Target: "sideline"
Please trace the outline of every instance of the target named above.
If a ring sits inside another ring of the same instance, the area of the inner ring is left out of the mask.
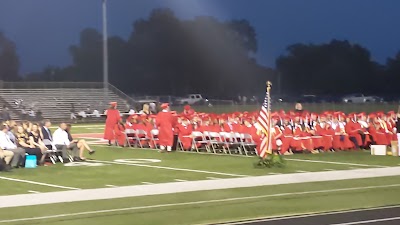
[[[399,187],[400,184],[394,184],[392,185],[369,186],[363,187],[345,188],[337,189],[323,190],[315,191],[293,192],[282,193],[265,195],[252,196],[244,197],[228,198],[211,200],[200,201],[186,202],[177,203],[163,204],[144,206],[140,206],[124,208],[119,208],[104,210],[99,210],[73,213],[53,215],[47,216],[22,218],[16,219],[0,220],[0,223],[6,223],[37,220],[53,219],[57,218],[78,216],[96,214],[108,213],[126,211],[130,211],[144,209],[149,209],[178,206],[195,205],[226,202],[231,202],[245,200],[255,199],[276,197],[295,196],[309,194],[316,194],[325,193],[340,192],[372,189],[394,187]],[[341,224],[335,224],[338,225],[342,225],[361,224],[359,223],[345,223]],[[229,224],[234,224],[233,222]]]

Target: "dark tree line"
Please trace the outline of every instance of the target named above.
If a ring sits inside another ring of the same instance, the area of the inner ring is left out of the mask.
[[[244,95],[262,94],[265,89],[265,80],[271,80],[275,84],[281,83],[282,93],[303,94],[342,94],[360,92],[368,94],[396,94],[400,83],[400,52],[394,57],[388,59],[386,65],[381,65],[371,59],[371,53],[362,46],[347,41],[333,40],[328,43],[318,45],[297,43],[287,47],[287,52],[276,60],[276,70],[269,69],[258,64],[254,58],[258,48],[256,31],[247,20],[234,20],[222,22],[212,17],[200,17],[190,20],[180,20],[170,9],[157,9],[152,11],[149,17],[134,22],[131,34],[127,41],[115,35],[108,39],[109,49],[109,72],[110,82],[127,93],[154,95],[181,95],[191,93],[201,93],[208,96],[233,97],[239,94]],[[48,67],[41,72],[29,75],[23,79],[30,81],[102,81],[102,34],[94,29],[88,28],[81,31],[79,44],[70,47],[69,51],[74,63],[66,68]],[[19,80],[18,73],[19,64],[14,43],[6,38],[0,32],[0,80]],[[273,88],[275,92],[279,89]]]
[[[385,66],[379,64],[371,59],[371,54],[367,49],[357,44],[352,44],[347,41],[332,40],[330,43],[317,45],[311,44],[295,44],[287,47],[287,54],[283,55],[277,59],[276,64],[277,69],[280,73],[283,92],[297,94],[337,94],[335,95],[354,93],[379,94],[393,94],[400,93],[398,86],[400,83],[400,51],[394,59],[390,58]]]
[[[234,20],[226,22],[221,22],[211,17],[199,17],[193,20],[179,20],[170,9],[155,9],[147,19],[138,20],[133,25],[133,30],[128,40],[115,36],[109,38],[109,75],[111,83],[128,93],[141,94],[168,95],[181,95],[191,93],[200,93],[210,96],[237,96],[238,93],[250,95],[256,91],[261,92],[265,87],[265,81],[273,76],[273,70],[260,66],[251,55],[257,52],[257,42],[255,30],[246,20]],[[102,37],[100,32],[90,28],[81,31],[79,45],[71,46],[69,50],[73,59],[73,65],[67,68],[47,68],[43,74],[37,74],[28,79],[45,79],[79,81],[102,81]]]

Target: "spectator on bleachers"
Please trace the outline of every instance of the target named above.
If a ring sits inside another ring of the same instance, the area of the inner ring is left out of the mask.
[[[74,158],[74,160],[80,161],[79,160],[77,156],[79,150],[76,142],[71,142],[69,139],[68,134],[66,130],[67,128],[67,124],[65,123],[61,123],[59,127],[53,134],[53,143],[57,149],[58,149],[62,150],[62,157],[64,158],[65,162],[68,158],[67,150],[71,150]]]
[[[21,117],[23,120],[27,119],[27,114],[28,114],[25,108],[25,106],[22,106],[21,113]]]
[[[39,121],[43,120],[43,118],[41,110],[39,109],[36,114],[36,120]]]
[[[26,153],[27,153],[30,155],[36,155],[38,165],[43,165],[44,163],[44,158],[41,150],[34,145],[34,144],[30,142],[29,136],[26,130],[24,130],[23,126],[17,126],[17,133],[15,134],[17,141],[17,146],[24,149]]]
[[[82,110],[82,112],[81,110],[78,114],[78,116],[82,118],[82,119],[87,117],[86,112]]]
[[[79,150],[79,157],[78,161],[84,161],[86,160],[84,156],[83,155],[85,150],[87,150],[89,153],[91,155],[95,153],[95,150],[91,149],[91,148],[84,139],[74,140],[71,134],[71,130],[72,126],[71,124],[67,124],[67,127],[66,131],[68,135],[68,138],[71,143],[77,143],[77,146]]]
[[[30,118],[30,120],[34,120],[36,116],[36,115],[33,109],[30,109],[29,113],[28,114]]]
[[[76,115],[75,107],[73,103],[71,103],[70,116],[70,120],[71,118],[72,122],[75,122],[76,118],[76,117],[75,113]]]
[[[25,150],[21,148],[18,148],[10,139],[7,133],[9,132],[8,127],[7,125],[3,125],[0,132],[0,145],[1,149],[7,150],[13,152],[14,154],[14,156],[11,162],[11,166],[14,168],[21,167],[19,166],[24,166],[25,160]]]
[[[96,109],[95,109],[92,114],[93,116],[94,117],[99,118],[100,116],[100,114],[98,110]]]
[[[7,121],[11,120],[11,118],[8,107],[4,105],[3,107],[2,114],[2,119],[3,121]]]

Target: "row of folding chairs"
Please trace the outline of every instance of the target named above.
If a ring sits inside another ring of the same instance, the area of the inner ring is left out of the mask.
[[[142,148],[147,147],[152,147],[157,148],[159,147],[158,142],[158,135],[159,131],[156,129],[151,130],[150,134],[148,134],[145,130],[137,129],[138,130],[130,129],[126,129],[125,131],[126,141],[128,146],[131,147],[138,147]]]
[[[221,132],[207,132],[193,131],[190,136],[185,136],[185,138],[191,138],[191,150],[199,152],[203,150],[214,153],[224,153],[228,154],[237,153],[247,155],[252,155],[257,154],[257,150],[255,152],[256,144],[250,134],[243,133]],[[151,130],[150,135],[144,130],[125,129],[125,134],[127,142],[127,146],[132,147],[136,147],[145,148],[150,147],[158,149],[159,147],[159,141],[158,137],[159,131],[156,129]],[[180,150],[188,150],[183,147],[182,141],[178,138],[178,146]]]
[[[256,148],[256,144],[250,134],[243,133],[225,132],[212,132],[206,131],[202,132],[198,131],[193,131],[190,137],[192,138],[192,149],[198,152],[204,149],[208,152],[217,153],[222,153],[231,154],[235,153],[247,155],[252,155],[257,154]],[[180,148],[183,149],[182,143],[180,141]]]

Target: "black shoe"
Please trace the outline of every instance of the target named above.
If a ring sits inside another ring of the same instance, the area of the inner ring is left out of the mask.
[[[89,153],[89,155],[91,155],[95,153],[96,151],[95,150],[91,150]]]
[[[9,165],[5,165],[4,170],[4,172],[10,172],[12,169],[13,168]]]

